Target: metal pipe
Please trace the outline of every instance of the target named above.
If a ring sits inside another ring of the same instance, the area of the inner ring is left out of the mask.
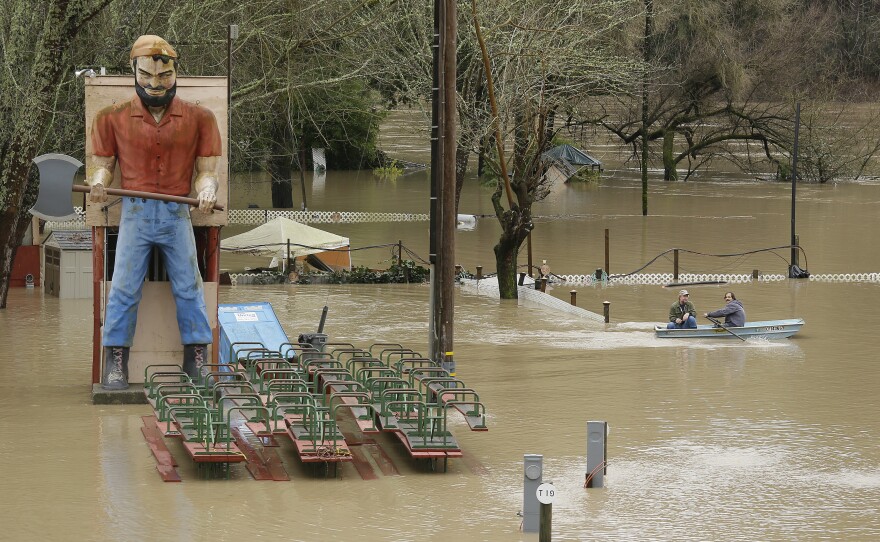
[[[322,312],[317,331],[317,333],[323,333],[323,331],[328,311],[328,306],[324,305]]]
[[[577,306],[577,291],[575,290],[571,290],[570,293],[570,304],[573,306]]]
[[[610,323],[610,306],[611,302],[609,301],[603,301],[603,308],[604,322],[606,323]]]

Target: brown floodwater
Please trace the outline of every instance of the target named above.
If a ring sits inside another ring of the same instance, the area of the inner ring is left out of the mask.
[[[663,321],[676,292],[657,285],[558,286],[549,293],[566,300],[574,288],[580,306],[600,313],[603,300],[612,302],[609,326],[534,305],[503,302],[460,290],[455,293],[455,351],[459,377],[478,391],[488,408],[489,432],[473,433],[456,417],[451,428],[466,455],[443,473],[408,458],[392,438],[377,438],[401,473],[365,482],[349,464],[334,477],[302,466],[289,445],[281,447],[290,482],[256,482],[241,465],[232,467],[229,479],[203,479],[175,442],[167,441],[181,465],[182,484],[162,483],[140,429],[147,406],[94,406],[90,398],[91,300],[60,300],[36,290],[14,289],[0,318],[0,457],[3,479],[1,540],[407,540],[518,541],[538,538],[519,532],[523,453],[544,454],[544,475],[559,491],[553,510],[553,540],[754,540],[875,539],[880,537],[880,426],[874,314],[880,297],[877,282],[786,281],[690,287],[698,313],[722,307],[724,290],[732,289],[747,308],[749,320],[803,317],[807,325],[794,339],[776,342],[655,340],[651,325]],[[709,254],[736,253],[789,244],[791,187],[716,171],[689,183],[650,182],[650,217],[641,217],[641,191],[635,172],[616,164],[599,183],[557,187],[546,201],[535,205],[534,258],[547,260],[555,274],[587,274],[604,265],[604,229],[611,230],[611,273],[632,272],[673,246]],[[394,341],[424,352],[427,347],[428,287],[424,285],[277,285],[221,287],[220,302],[269,301],[290,336],[315,329],[325,303],[330,309],[325,330],[332,339],[362,345]],[[880,184],[842,183],[798,187],[797,229],[808,259],[800,264],[814,274],[880,272],[880,242],[874,234],[880,214]],[[424,173],[382,181],[368,172],[330,172],[323,181],[307,176],[308,207],[314,210],[428,212],[428,185]],[[353,248],[400,241],[424,258],[427,254],[427,222],[317,225],[350,238]],[[681,254],[681,272],[785,274],[789,250],[726,258]],[[456,259],[467,268],[494,272],[492,247],[500,230],[491,218],[479,218],[476,229],[458,233]],[[584,490],[586,420],[606,420],[610,425],[606,489]],[[263,176],[235,179],[234,206],[269,205]],[[461,213],[489,213],[489,191],[469,181],[462,198]],[[388,264],[388,248],[355,252],[355,263],[378,267]],[[425,153],[401,131],[398,148],[403,158],[420,159]],[[671,253],[643,271],[647,273],[671,273]],[[587,149],[611,164],[621,158],[613,148]],[[223,254],[221,267],[236,269],[249,262]],[[223,236],[245,229],[229,227]]]

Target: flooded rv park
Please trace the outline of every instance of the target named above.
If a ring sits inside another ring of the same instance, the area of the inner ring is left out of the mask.
[[[0,357],[0,457],[3,463],[3,540],[445,540],[504,541],[537,540],[537,535],[519,533],[524,453],[544,455],[544,478],[559,490],[553,509],[554,540],[754,540],[871,539],[880,536],[880,462],[875,323],[879,284],[862,281],[785,280],[688,287],[699,314],[722,307],[724,291],[733,290],[746,307],[749,320],[804,317],[807,326],[790,341],[657,341],[651,326],[664,321],[677,292],[659,285],[556,285],[549,293],[566,301],[574,288],[580,307],[601,313],[603,301],[611,301],[611,323],[606,325],[537,306],[497,300],[459,289],[456,293],[455,355],[459,375],[488,406],[489,433],[473,433],[456,417],[451,428],[465,453],[443,473],[408,457],[395,439],[377,437],[401,474],[364,481],[349,464],[334,478],[298,462],[290,446],[281,446],[290,482],[256,482],[241,465],[232,468],[229,479],[204,479],[172,442],[184,483],[163,484],[140,430],[148,405],[98,406],[90,404],[91,300],[59,300],[38,290],[14,289],[0,318],[3,347]],[[534,259],[546,259],[556,274],[587,274],[604,265],[604,229],[610,230],[610,273],[632,272],[671,247],[709,254],[730,254],[789,244],[791,186],[718,171],[703,173],[692,182],[667,183],[651,178],[648,217],[641,217],[641,184],[618,149],[584,149],[607,163],[599,183],[557,186],[546,201],[535,204]],[[221,303],[269,301],[290,337],[316,328],[324,304],[330,307],[325,329],[331,339],[362,345],[395,341],[423,352],[427,349],[428,289],[426,285],[277,285],[221,287]],[[798,186],[797,230],[808,259],[800,264],[814,274],[861,274],[880,271],[880,242],[874,234],[880,214],[880,184],[873,182]],[[425,173],[380,180],[367,171],[329,172],[323,180],[307,175],[308,209],[426,213],[429,190]],[[351,238],[352,248],[398,242],[427,259],[427,222],[395,223],[324,223],[318,227]],[[789,251],[723,258],[682,253],[682,273],[786,274]],[[492,218],[479,218],[475,230],[458,232],[456,260],[468,270],[494,271],[492,248],[500,230]],[[606,488],[584,490],[587,419],[609,422]],[[250,183],[233,181],[233,207],[269,206],[266,180],[255,174]],[[468,179],[459,212],[480,215],[490,214],[489,190]],[[391,256],[388,248],[354,252],[354,264],[384,268]],[[408,133],[399,132],[401,158],[426,161]],[[672,273],[670,255],[659,258],[644,273]],[[220,267],[235,269],[251,262],[224,254]],[[244,230],[235,225],[223,230],[224,237]]]

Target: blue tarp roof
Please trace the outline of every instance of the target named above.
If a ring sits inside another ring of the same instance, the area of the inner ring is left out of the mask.
[[[573,165],[582,166],[597,166],[601,167],[601,162],[572,146],[567,144],[563,144],[550,149],[541,156],[551,159],[562,159]]]

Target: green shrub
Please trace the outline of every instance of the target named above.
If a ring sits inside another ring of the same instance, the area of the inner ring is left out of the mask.
[[[404,169],[399,164],[398,160],[392,160],[372,170],[374,174],[380,177],[388,179],[395,179],[404,173]]]
[[[356,266],[349,270],[334,271],[328,274],[328,282],[332,284],[364,284],[409,283],[418,283],[425,282],[429,275],[429,270],[416,264],[410,260],[404,260],[399,266],[396,261],[388,270],[373,270],[363,266]]]

